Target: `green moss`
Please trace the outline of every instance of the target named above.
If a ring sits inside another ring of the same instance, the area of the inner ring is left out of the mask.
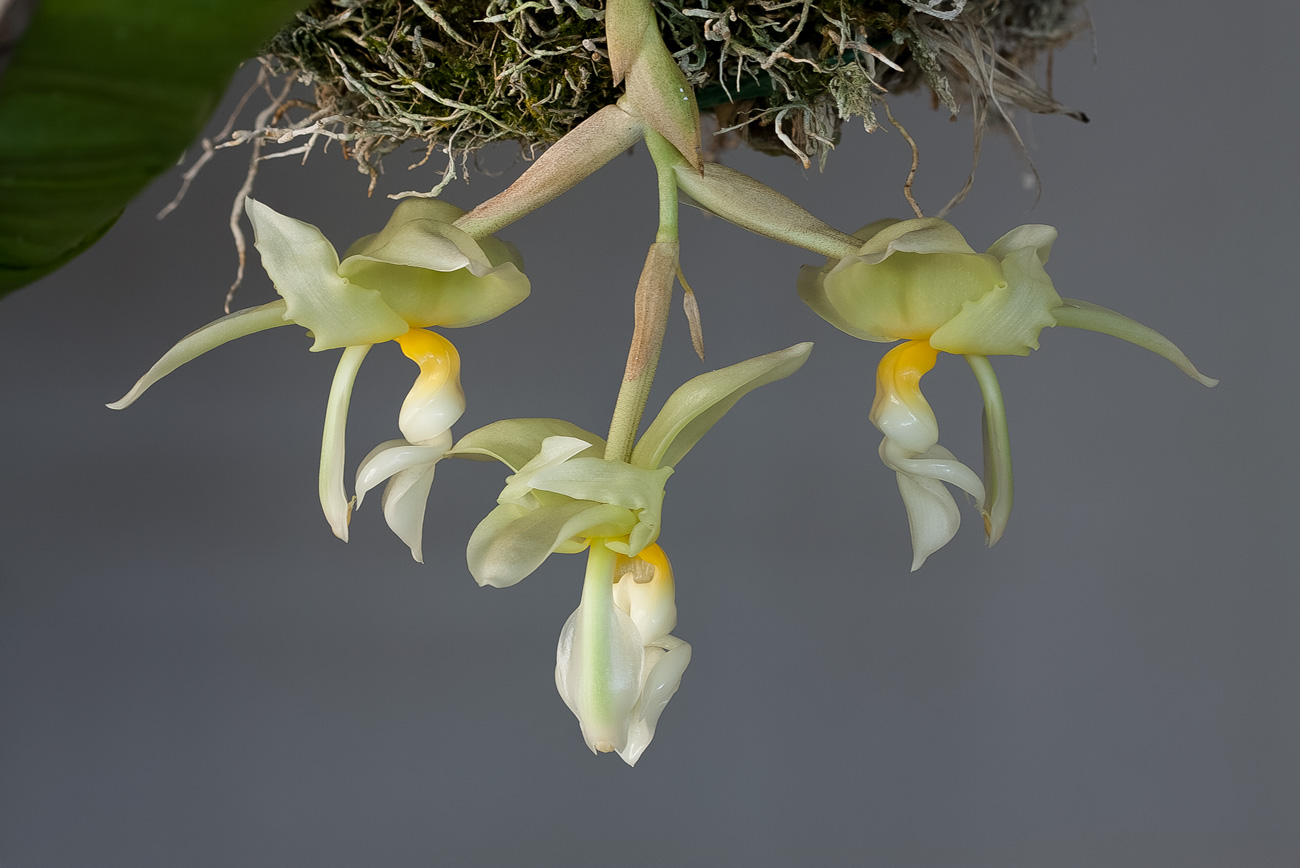
[[[304,74],[316,85],[318,108],[366,171],[375,172],[383,155],[410,139],[464,153],[505,138],[534,146],[552,143],[587,116],[618,98],[604,53],[603,0],[316,0],[269,45],[268,56],[285,72]],[[999,78],[990,83],[969,73],[971,57],[996,58],[1003,67],[1023,68],[1042,50],[1062,43],[1079,30],[1080,0],[969,0],[956,21],[942,20],[896,0],[744,0],[721,7],[707,0],[658,0],[658,11],[663,37],[699,96],[700,108],[716,113],[719,125],[758,148],[824,158],[845,120],[875,127],[875,106],[883,94],[925,86],[955,113],[963,93],[1017,103],[1037,111],[1065,111],[1037,87],[1026,97],[1024,80],[998,94]]]

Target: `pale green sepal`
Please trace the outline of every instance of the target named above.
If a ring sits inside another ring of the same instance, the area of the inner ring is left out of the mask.
[[[286,304],[282,299],[267,304],[239,311],[219,319],[202,327],[183,338],[160,358],[134,385],[129,392],[117,401],[105,405],[112,409],[125,409],[135,402],[148,388],[182,365],[215,348],[238,338],[268,329],[292,324],[284,319]]]
[[[629,532],[636,522],[635,516],[625,508],[586,501],[571,501],[559,504],[550,504],[534,509],[515,503],[500,504],[488,514],[471,535],[467,548],[467,559],[470,572],[481,586],[509,587],[531,574],[548,556],[575,537],[620,536]]]
[[[533,479],[547,469],[565,462],[590,448],[591,444],[583,439],[564,436],[552,436],[543,440],[539,452],[517,472],[506,479],[504,488],[498,496],[498,503],[515,502],[533,508],[543,503],[534,493]]]
[[[408,227],[408,234],[421,236],[445,263],[465,261],[464,267],[440,270],[425,266],[391,262],[366,255],[350,256],[339,268],[355,286],[373,288],[403,321],[417,327],[439,326],[456,328],[477,325],[495,318],[525,300],[530,292],[530,282],[513,261],[492,265],[484,251],[476,251],[473,261],[446,235],[456,234],[470,240],[468,235],[451,226],[437,226],[438,232],[421,232],[421,227],[428,228],[426,222]],[[421,258],[411,249],[389,251],[385,248],[375,251],[414,260]],[[503,255],[512,253],[506,245],[500,243],[495,249]]]
[[[808,307],[833,326],[850,335],[860,339],[877,342],[892,342],[898,339],[872,334],[857,328],[842,316],[826,295],[824,281],[827,273],[840,261],[832,258],[825,267],[806,265],[801,267],[797,282],[798,294]]]
[[[528,479],[533,488],[565,495],[574,499],[606,503],[632,510],[637,517],[637,524],[632,530],[625,548],[616,540],[607,541],[608,547],[633,558],[657,539],[660,527],[660,518],[666,480],[673,472],[671,467],[647,470],[622,462],[593,457],[575,457],[545,468]]]
[[[950,222],[937,218],[914,218],[882,226],[871,234],[856,253],[863,261],[873,264],[882,261],[893,253],[908,253],[931,254],[941,253],[958,254],[971,254],[975,253],[958,230]],[[874,227],[885,222],[877,221],[866,228]]]
[[[1001,389],[992,366],[986,356],[967,354],[966,359],[976,377],[983,399],[982,421],[985,499],[981,509],[984,519],[987,544],[991,546],[996,544],[1006,529],[1012,508],[1014,490],[1009,432]]]
[[[513,472],[518,472],[541,451],[542,442],[548,437],[557,436],[578,438],[592,444],[591,449],[586,450],[579,455],[598,457],[603,455],[606,443],[603,438],[564,420],[548,418],[522,418],[501,420],[468,433],[459,439],[445,456],[473,460],[497,460],[509,467]]]
[[[1034,248],[1027,246],[1012,250],[1000,261],[1005,281],[995,286],[979,298],[965,301],[957,314],[933,332],[928,341],[935,349],[956,354],[996,355],[1026,355],[1039,347],[1039,335],[1043,328],[1057,325],[1052,313],[1062,303]]]
[[[338,273],[339,262],[335,250],[317,227],[281,214],[249,197],[245,207],[255,232],[255,245],[261,254],[263,265],[287,305],[284,318],[308,329],[315,339],[311,351],[375,343],[391,339],[408,331],[411,325],[387,305],[378,292],[353,285]]]
[[[1063,299],[1063,305],[1051,311],[1059,325],[1104,333],[1132,343],[1167,359],[1189,376],[1208,387],[1216,386],[1219,381],[1201,374],[1186,355],[1171,341],[1152,329],[1115,311],[1083,301],[1072,299]]]
[[[811,353],[812,343],[804,342],[788,348],[695,377],[680,387],[671,395],[639,441],[630,462],[637,467],[650,469],[676,465],[714,424],[744,395],[758,387],[787,377],[801,367]]]
[[[883,218],[872,222],[861,228],[853,233],[854,237],[861,239],[864,242],[868,241],[881,231],[902,221],[896,218]]]
[[[385,226],[380,232],[364,236],[355,241],[345,252],[345,259],[355,255],[365,255],[386,244],[410,222],[428,220],[449,224],[464,215],[463,210],[447,202],[435,198],[421,197],[402,199],[390,216]]]
[[[325,516],[334,534],[344,542],[348,541],[348,528],[351,512],[351,504],[344,487],[346,422],[350,398],[358,371],[370,347],[369,343],[346,348],[340,358],[328,397],[323,431],[318,486],[319,499]]]
[[[1012,229],[990,246],[987,252],[1000,260],[1005,258],[1013,251],[1024,248],[1033,248],[1040,263],[1046,266],[1052,247],[1058,236],[1058,232],[1055,227],[1043,224],[1027,224]]]
[[[467,251],[443,230],[455,228],[449,224],[431,220],[408,220],[395,224],[392,220],[380,233],[364,237],[351,247],[339,267],[339,274],[350,279],[355,277],[356,270],[363,262],[378,262],[442,272],[449,272],[474,265],[481,274],[490,266],[481,250],[462,230],[454,230],[472,245]],[[403,204],[425,200],[407,199]]]

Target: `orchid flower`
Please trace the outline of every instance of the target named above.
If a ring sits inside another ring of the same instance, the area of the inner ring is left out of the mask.
[[[880,363],[870,420],[885,434],[879,450],[883,463],[895,471],[911,528],[914,570],[955,535],[961,516],[944,482],[970,493],[982,512],[989,546],[1004,532],[1012,505],[1012,479],[1008,428],[1000,389],[987,355],[1026,355],[1038,347],[1043,328],[1061,325],[1108,333],[1159,354],[1208,387],[1218,382],[1201,374],[1171,341],[1147,327],[1113,311],[1081,301],[1060,298],[1044,269],[1058,232],[1050,225],[1024,225],[1010,231],[982,254],[973,250],[953,225],[937,218],[877,221],[855,234],[864,242],[855,255],[829,259],[824,267],[804,266],[799,277],[799,295],[818,315],[848,334],[873,342],[905,341],[887,353]],[[919,389],[920,378],[935,365],[939,351],[965,356],[975,375],[984,400],[985,471],[983,480],[940,445],[937,418]]]
[[[402,200],[381,232],[361,238],[348,249],[343,260],[316,226],[285,216],[250,198],[245,207],[255,231],[255,245],[281,299],[220,318],[185,337],[146,372],[123,398],[107,406],[122,410],[136,401],[149,387],[185,363],[236,338],[282,325],[299,324],[315,339],[311,351],[343,348],[326,407],[319,480],[320,503],[335,536],[347,541],[351,507],[344,485],[346,414],[358,369],[372,345],[394,339],[421,370],[402,407],[398,426],[406,439],[383,444],[364,461],[357,486],[362,493],[390,476],[383,509],[390,526],[420,560],[420,528],[434,464],[451,443],[450,427],[465,409],[459,378],[459,356],[450,342],[427,327],[465,327],[491,320],[528,297],[529,285],[513,249],[492,237],[474,238],[452,224],[463,212],[450,204],[431,199]]]
[[[633,765],[652,739],[660,713],[676,690],[690,657],[690,645],[669,634],[676,624],[675,585],[667,558],[658,544],[665,484],[677,463],[740,398],[757,387],[784,378],[803,366],[812,345],[802,344],[696,377],[675,391],[639,439],[628,462],[604,458],[605,440],[570,423],[555,419],[514,419],[497,422],[463,436],[447,456],[500,461],[512,470],[494,508],[472,533],[467,552],[470,571],[481,586],[509,587],[531,574],[553,553],[589,552],[580,605],[563,628],[557,650],[556,683],[562,697],[578,719],[586,742],[594,752],[614,752]]]

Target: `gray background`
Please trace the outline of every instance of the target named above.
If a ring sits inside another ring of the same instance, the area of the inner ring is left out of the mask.
[[[1278,866],[1300,865],[1296,525],[1295,154],[1294,6],[1097,2],[1097,65],[1086,37],[1056,58],[1057,95],[1094,117],[1087,127],[1063,118],[1021,119],[1044,185],[1040,202],[1023,184],[1025,165],[1003,138],[990,139],[974,194],[952,217],[978,248],[1020,222],[1051,222],[1062,234],[1049,268],[1060,292],[1117,308],[1166,332],[1223,385],[1207,392],[1158,358],[1103,336],[1056,329],[1032,357],[995,359],[1009,405],[1017,475],[1017,506],[1004,541],[985,551],[972,509],[955,541],[910,576],[905,515],[867,419],[878,347],[845,337],[805,310],[792,291],[797,266],[817,260],[692,212],[683,217],[683,264],[703,307],[711,368],[812,338],[818,345],[802,373],[748,396],[683,463],[669,485],[663,541],[679,576],[680,634],[696,656],[639,768],[589,754],[552,684],[554,642],[580,591],[581,558],[558,556],[510,591],[477,589],[463,565],[463,543],[503,481],[498,466],[448,462],[435,484],[421,567],[386,529],[375,503],[358,513],[349,545],[332,539],[314,501],[319,428],[335,354],[309,355],[303,333],[285,329],[246,338],[174,374],[125,414],[104,410],[175,339],[218,315],[234,257],[223,222],[245,155],[226,151],[165,223],[152,218],[178,186],[175,175],[158,181],[99,246],[55,276],[0,303],[0,863],[4,868],[505,865]],[[503,234],[525,253],[534,297],[489,325],[456,333],[471,407],[458,432],[507,416],[554,415],[603,431],[623,366],[633,281],[654,226],[653,170],[641,150]],[[789,161],[729,152],[726,163],[761,177],[845,230],[907,209],[900,192],[909,152],[893,129],[869,136],[851,129],[822,176]],[[381,224],[391,206],[332,152],[303,167],[266,163],[256,194],[278,209],[316,223],[341,245]],[[923,149],[917,196],[932,214],[962,182],[971,132],[914,96],[894,105]],[[413,369],[390,346],[373,352],[360,378],[350,423],[350,461],[390,436]],[[925,382],[949,448],[978,462],[978,395],[965,364],[947,357]],[[651,411],[676,384],[701,371],[676,310]],[[471,207],[519,172],[507,149],[485,159],[500,175],[453,186],[445,198]],[[379,193],[433,184],[395,156]],[[242,306],[273,297],[254,259]]]

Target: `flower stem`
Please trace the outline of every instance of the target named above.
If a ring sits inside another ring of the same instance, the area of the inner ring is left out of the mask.
[[[659,201],[659,225],[655,242],[651,245],[637,286],[634,307],[634,329],[623,379],[611,421],[605,454],[606,459],[629,461],[656,371],[670,308],[673,284],[678,268],[678,213],[677,182],[672,163],[682,159],[675,149],[656,133],[647,130],[646,139],[658,173]]]

